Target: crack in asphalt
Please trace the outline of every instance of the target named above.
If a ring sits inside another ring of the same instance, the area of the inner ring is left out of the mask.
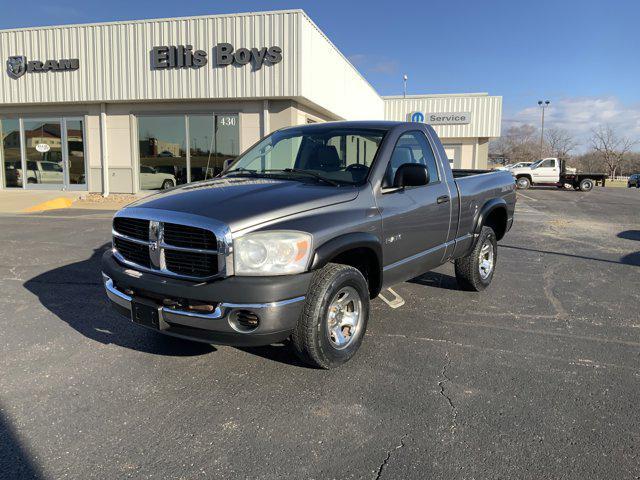
[[[450,396],[446,392],[444,386],[446,382],[451,382],[451,379],[446,375],[446,370],[451,364],[451,360],[449,356],[448,351],[445,351],[445,357],[447,361],[443,366],[440,376],[444,378],[437,383],[440,389],[440,395],[444,397],[447,401],[452,413],[452,419],[451,423],[450,428],[451,435],[454,435],[457,427],[457,409],[452,401]]]
[[[380,480],[381,476],[389,461],[393,452],[397,451],[405,446],[405,438],[407,437],[407,433],[401,436],[400,445],[398,445],[393,449],[388,451],[386,456],[382,463],[379,466],[375,480]]]

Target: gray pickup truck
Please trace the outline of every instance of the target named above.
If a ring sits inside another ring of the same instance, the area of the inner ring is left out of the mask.
[[[452,171],[440,141],[431,126],[417,123],[363,121],[315,124],[282,129],[267,136],[230,164],[218,178],[175,188],[143,199],[119,211],[113,219],[113,246],[102,258],[103,277],[108,297],[116,309],[136,323],[170,335],[215,344],[246,346],[265,345],[289,339],[294,351],[310,366],[334,368],[352,358],[363,340],[368,321],[370,301],[385,288],[420,275],[448,261],[454,261],[457,281],[463,290],[481,291],[491,283],[497,260],[497,243],[512,226],[516,197],[514,180],[510,173],[463,170]]]

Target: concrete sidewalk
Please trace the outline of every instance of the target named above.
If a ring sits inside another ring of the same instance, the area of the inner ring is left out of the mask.
[[[50,191],[37,191],[17,189],[0,191],[0,214],[32,213],[44,211],[71,208],[76,208],[88,210],[117,210],[134,201],[147,195],[143,194],[134,195],[114,194],[106,198],[98,194],[90,194],[86,192]]]

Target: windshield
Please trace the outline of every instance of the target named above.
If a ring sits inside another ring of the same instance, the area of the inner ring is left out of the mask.
[[[252,175],[294,178],[303,181],[313,181],[336,185],[354,185],[363,183],[366,179],[386,130],[376,129],[351,128],[342,126],[328,125],[320,126],[294,128],[276,132],[267,137],[245,153],[223,175]]]
[[[529,168],[534,169],[538,167],[539,165],[543,160],[539,160],[535,162],[533,162],[530,166],[529,164]]]

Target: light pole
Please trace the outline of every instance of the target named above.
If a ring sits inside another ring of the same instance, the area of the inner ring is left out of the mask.
[[[408,76],[405,73],[403,76],[403,98],[406,98],[406,92]]]
[[[544,155],[544,126],[545,110],[551,102],[547,100],[544,101],[540,100],[539,99],[538,104],[541,108],[542,112],[541,117],[541,128],[540,151],[540,158],[542,159]]]

